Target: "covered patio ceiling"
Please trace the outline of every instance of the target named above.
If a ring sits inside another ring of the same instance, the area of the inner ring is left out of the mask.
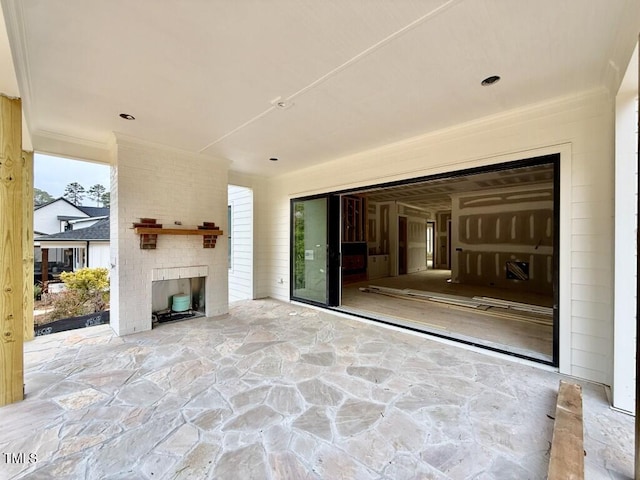
[[[28,128],[36,151],[106,162],[112,132],[230,160],[232,169],[268,176],[282,174],[345,155],[528,105],[597,88],[616,89],[637,38],[638,6],[637,0],[520,0],[498,1],[440,0],[230,1],[84,1],[45,2],[33,0],[1,0]],[[481,81],[492,74],[503,78],[491,87],[481,87]],[[135,122],[119,118],[121,112],[135,116]]]

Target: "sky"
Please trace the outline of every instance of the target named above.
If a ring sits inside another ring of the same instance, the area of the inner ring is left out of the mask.
[[[34,156],[34,187],[48,192],[52,197],[57,198],[62,196],[67,185],[74,182],[78,182],[87,190],[95,184],[102,184],[109,192],[110,186],[110,165],[86,162],[56,157],[35,153]]]

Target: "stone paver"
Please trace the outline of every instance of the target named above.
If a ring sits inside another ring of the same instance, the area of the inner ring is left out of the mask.
[[[435,342],[424,337],[270,299],[233,304],[229,315],[164,324],[155,330],[125,337],[115,337],[107,325],[37,338],[25,345],[26,401],[0,408],[0,479],[42,478],[107,479],[338,479],[544,479],[547,471],[559,374],[539,368]],[[586,469],[588,479],[632,478],[633,464],[633,418],[610,409],[603,386],[582,382],[584,394]],[[4,454],[34,453],[35,462],[7,462]]]

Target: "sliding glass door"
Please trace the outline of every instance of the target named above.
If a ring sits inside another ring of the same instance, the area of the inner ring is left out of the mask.
[[[338,222],[339,204],[337,198],[326,196],[303,199],[294,199],[291,203],[291,299],[310,303],[324,305],[337,305],[339,294],[339,254],[337,249],[339,241],[336,236],[337,229],[334,225]]]

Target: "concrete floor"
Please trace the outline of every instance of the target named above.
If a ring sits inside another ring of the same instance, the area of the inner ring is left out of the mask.
[[[343,286],[341,306],[343,310],[422,330],[484,345],[549,363],[553,362],[553,321],[551,317],[518,312],[519,319],[509,319],[483,311],[426,301],[393,298],[388,296],[361,292],[359,288],[374,285],[399,289],[411,289],[460,296],[470,299],[475,296],[483,296],[549,307],[553,304],[553,298],[544,295],[492,287],[447,283],[451,271],[443,270],[428,270],[411,274],[377,279]]]
[[[5,479],[202,479],[206,478],[235,479],[541,479],[546,477],[557,388],[561,376],[547,370],[429,340],[424,336],[397,331],[312,309],[271,300],[234,303],[229,315],[164,324],[149,332],[116,338],[107,325],[40,337],[25,345],[26,401],[0,408],[0,478]],[[630,478],[632,474],[633,417],[609,409],[603,386],[584,383],[586,478]],[[24,463],[7,460],[7,454],[26,454]]]

